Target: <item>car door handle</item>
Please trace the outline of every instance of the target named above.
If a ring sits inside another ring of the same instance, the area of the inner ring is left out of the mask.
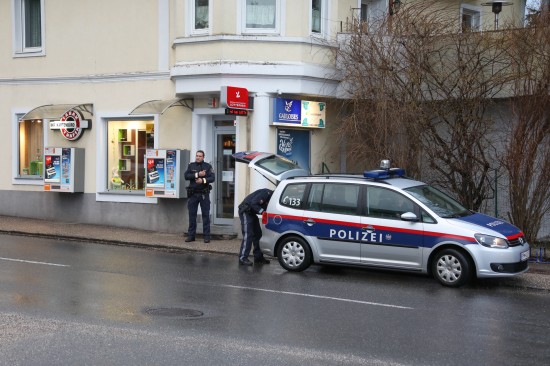
[[[366,231],[370,233],[371,233],[375,231],[375,228],[373,226],[369,225],[369,226],[361,228],[363,229],[361,230]]]
[[[309,226],[311,226],[315,224],[316,223],[313,219],[309,218],[307,220],[303,220],[305,221],[303,222]]]

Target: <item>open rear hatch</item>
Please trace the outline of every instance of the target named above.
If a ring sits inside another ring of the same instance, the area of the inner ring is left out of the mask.
[[[249,167],[255,170],[276,186],[281,181],[288,178],[298,176],[306,176],[311,175],[309,171],[300,167],[299,165],[284,157],[271,153],[252,151],[247,151],[243,152],[238,152],[232,155],[236,161],[248,164]]]

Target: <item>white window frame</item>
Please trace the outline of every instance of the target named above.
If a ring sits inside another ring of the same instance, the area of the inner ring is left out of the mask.
[[[462,19],[464,14],[467,14],[472,16],[472,18],[476,24],[474,24],[471,28],[472,30],[477,31],[481,31],[482,19],[482,11],[481,7],[467,4],[461,4],[460,13],[459,25],[459,29],[462,33]],[[477,23],[476,20],[476,16],[477,18]]]
[[[312,9],[313,4],[313,0],[309,0],[309,31],[312,36],[326,38],[328,35],[328,10],[329,2],[326,0],[321,0],[320,28],[320,32],[314,32],[312,28],[313,28],[313,13],[312,15],[313,7]]]
[[[13,34],[13,53],[14,57],[18,57],[41,56],[45,55],[45,19],[44,0],[40,0],[41,36],[41,47],[25,47],[25,18],[23,8],[26,0],[12,0]]]
[[[188,35],[196,36],[211,35],[212,33],[213,6],[213,0],[209,0],[208,9],[208,21],[209,27],[202,29],[195,29],[195,0],[187,0],[187,22],[186,30]]]
[[[241,26],[237,33],[244,34],[257,34],[278,35],[282,35],[282,30],[284,26],[284,22],[281,18],[282,14],[284,14],[284,0],[275,0],[276,12],[275,24],[274,28],[246,28],[246,17],[247,7],[246,0],[241,0],[237,2],[238,6],[237,12],[240,17],[240,21],[238,18],[238,24]]]
[[[43,185],[43,179],[39,177],[24,177],[19,174],[20,169],[19,150],[20,145],[19,126],[19,119],[25,115],[29,110],[17,109],[12,111],[12,151],[12,184],[17,185],[32,185],[39,186]],[[43,136],[43,145],[44,147],[48,146],[48,137],[46,125],[50,122],[47,120],[42,120]]]

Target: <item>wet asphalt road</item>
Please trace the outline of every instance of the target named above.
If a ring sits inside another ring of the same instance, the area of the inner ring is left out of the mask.
[[[317,365],[323,364],[488,365],[543,365],[550,359],[550,292],[503,287],[499,281],[486,280],[458,289],[444,288],[431,278],[419,275],[330,267],[313,267],[302,273],[287,273],[277,263],[253,268],[238,266],[236,256],[201,253],[180,253],[24,237],[0,235],[0,365],[107,364],[277,365],[284,364]]]

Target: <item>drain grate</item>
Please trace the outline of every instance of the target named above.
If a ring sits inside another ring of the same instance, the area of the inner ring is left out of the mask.
[[[202,316],[203,312],[196,310],[192,309],[172,308],[148,308],[143,311],[147,314],[152,315],[166,317],[176,317],[193,318]]]

